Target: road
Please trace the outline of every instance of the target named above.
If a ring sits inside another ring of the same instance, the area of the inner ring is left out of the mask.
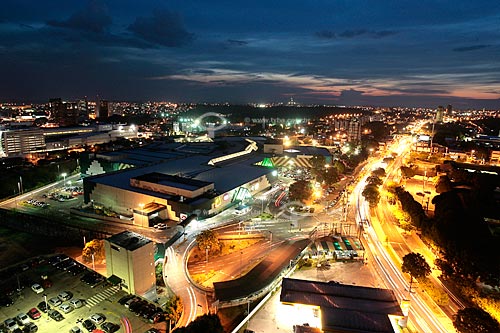
[[[410,304],[409,321],[411,326],[420,332],[448,332],[454,330],[450,319],[425,293],[419,292],[415,292],[409,293],[409,286],[408,279],[400,270],[401,263],[397,253],[402,251],[394,251],[392,243],[386,242],[386,237],[393,238],[389,241],[395,240],[397,246],[404,244],[405,250],[409,252],[414,251],[404,241],[397,230],[391,229],[389,235],[385,234],[384,230],[387,229],[388,225],[385,215],[380,219],[370,216],[370,210],[361,193],[364,187],[368,174],[366,174],[358,184],[353,192],[356,206],[356,221],[365,225],[365,240],[372,256],[371,260],[373,261],[379,273],[385,282],[388,288],[393,290],[400,301],[405,300],[410,300]],[[409,148],[409,139],[402,139],[401,143],[396,143],[398,150],[398,158],[396,158],[400,165],[405,150]],[[370,170],[380,166],[380,161],[374,159],[371,163],[367,164],[367,169]],[[387,179],[392,178],[392,171],[397,170],[398,166],[393,166],[388,169]],[[383,229],[380,221],[385,224]]]

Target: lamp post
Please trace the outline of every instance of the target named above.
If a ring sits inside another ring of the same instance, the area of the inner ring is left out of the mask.
[[[48,308],[47,298],[47,294],[43,294],[45,304],[45,308],[48,314],[49,311]],[[47,317],[47,321],[49,321],[50,320],[48,316]]]
[[[206,262],[208,265],[208,254],[210,247],[211,246],[207,246],[206,249]]]
[[[95,259],[94,254],[93,252],[91,256],[92,258],[92,263],[93,269],[95,272]]]

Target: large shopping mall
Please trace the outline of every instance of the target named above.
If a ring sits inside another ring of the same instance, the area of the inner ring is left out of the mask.
[[[91,168],[103,170],[103,158],[90,161],[86,170],[87,176],[84,180],[85,203],[107,208],[118,214],[123,221],[137,225],[149,227],[155,217],[165,220],[181,221],[194,215],[200,218],[212,216],[270,187],[278,175],[274,168],[259,165],[264,157],[256,152],[258,150],[256,142],[251,140],[240,140],[240,145],[230,153],[192,154],[182,154],[182,149],[178,150],[179,155],[142,166],[134,166],[110,173],[94,172]],[[116,162],[136,158],[122,153],[119,160],[112,154],[106,157]],[[143,159],[147,159],[147,149],[140,151]]]

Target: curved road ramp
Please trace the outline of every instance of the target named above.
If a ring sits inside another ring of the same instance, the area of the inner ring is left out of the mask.
[[[296,260],[302,252],[310,243],[309,238],[295,241],[287,241],[272,250],[265,259],[258,264],[251,270],[247,274],[236,279],[222,282],[214,282],[214,287],[215,299],[218,301],[219,307],[232,306],[232,301],[234,301],[256,297],[277,278],[290,263],[291,260]]]

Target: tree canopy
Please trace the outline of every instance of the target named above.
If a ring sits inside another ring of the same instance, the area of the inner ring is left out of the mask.
[[[186,327],[180,327],[173,331],[175,333],[223,333],[224,331],[223,327],[217,314],[205,314],[198,317]]]
[[[289,196],[292,201],[294,200],[298,200],[299,201],[304,202],[310,199],[313,193],[312,187],[310,182],[305,180],[300,180],[295,182],[289,186]]]
[[[403,257],[402,270],[405,273],[409,273],[412,278],[423,278],[431,273],[431,269],[429,265],[426,261],[424,257],[419,253],[411,252]]]
[[[208,248],[210,252],[214,252],[215,253],[219,251],[220,251],[222,244],[219,240],[218,238],[218,234],[214,231],[210,230],[205,230],[196,236],[196,241],[198,245],[198,248],[203,251],[207,249]]]
[[[105,259],[105,256],[104,241],[99,239],[95,239],[88,242],[86,243],[84,248],[82,252],[82,260],[87,263],[91,263],[93,261],[91,260],[97,261],[101,261]],[[94,255],[94,259],[92,259],[92,255]]]
[[[490,314],[483,310],[478,308],[465,308],[458,311],[453,320],[453,324],[457,331],[461,333],[468,333],[472,332],[477,333],[493,333],[500,332],[500,325]]]

